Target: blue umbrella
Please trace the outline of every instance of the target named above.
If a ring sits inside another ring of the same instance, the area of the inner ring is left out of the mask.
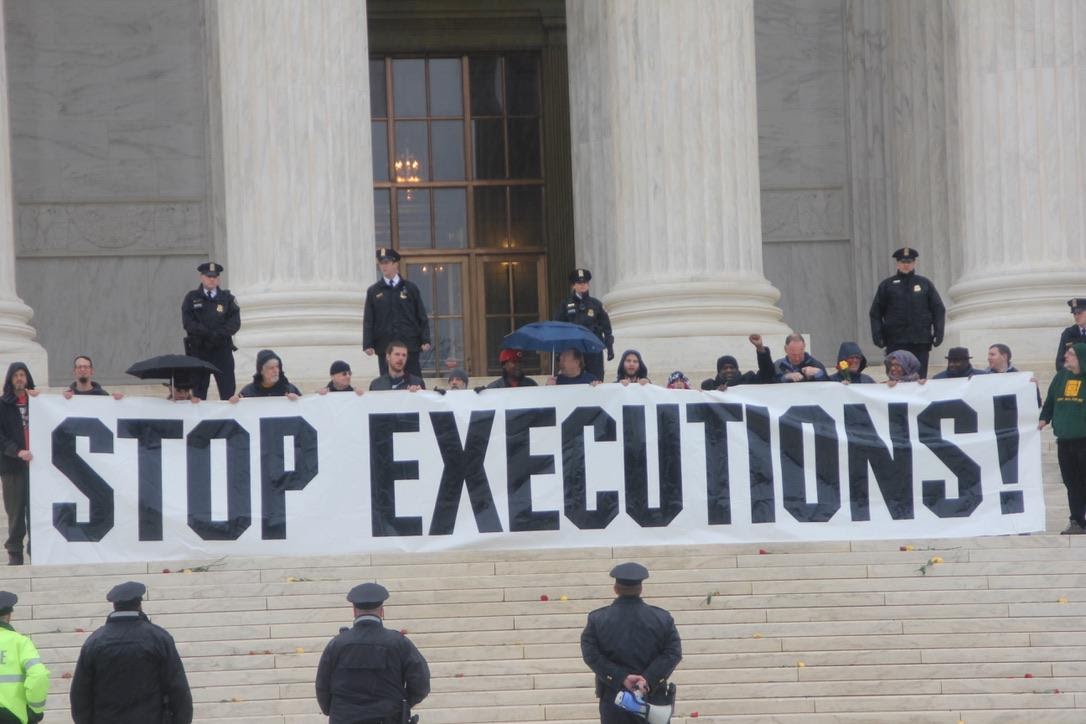
[[[544,321],[530,323],[521,327],[503,338],[501,348],[557,352],[567,349],[574,348],[587,353],[599,352],[605,349],[604,343],[594,334],[584,327],[572,323],[555,321]]]

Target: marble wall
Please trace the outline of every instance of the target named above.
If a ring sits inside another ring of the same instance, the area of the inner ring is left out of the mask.
[[[50,356],[50,376],[56,384],[69,378],[74,354],[91,354],[101,381],[126,380],[123,370],[133,361],[149,355],[180,350],[182,334],[179,313],[181,295],[199,282],[193,267],[211,252],[209,225],[207,59],[203,0],[4,0],[10,99],[18,293],[35,311],[33,323]]]

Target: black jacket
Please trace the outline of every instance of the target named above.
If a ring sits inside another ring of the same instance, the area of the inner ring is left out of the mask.
[[[425,382],[420,378],[406,371],[402,377],[394,378],[387,374],[373,379],[369,386],[369,391],[384,391],[405,389],[409,386],[416,385],[425,390]]]
[[[718,373],[716,377],[703,380],[700,389],[709,391],[724,389],[738,385],[751,384],[763,384],[775,382],[776,372],[769,348],[763,345],[762,350],[756,354],[758,365],[758,370],[738,374],[730,380],[719,371],[724,357],[718,358]]]
[[[383,278],[368,288],[366,294],[363,324],[363,349],[373,348],[376,354],[384,355],[387,343],[394,341],[402,341],[412,353],[419,351],[422,345],[430,343],[429,321],[420,290],[415,284],[400,277],[399,283],[390,287]]]
[[[182,303],[182,322],[187,335],[185,342],[186,354],[200,357],[221,349],[234,350],[232,338],[240,329],[240,309],[235,298],[228,289],[218,289],[214,299],[207,298],[201,286],[187,293]]]
[[[140,611],[114,611],[107,619],[107,623],[95,631],[83,644],[72,679],[69,696],[73,721],[77,724],[157,724],[163,721],[166,712],[172,712],[172,724],[190,724],[193,717],[192,699],[184,668],[170,633],[153,623]]]
[[[329,724],[353,724],[361,720],[398,717],[405,699],[409,707],[414,707],[430,694],[430,672],[426,661],[411,641],[397,631],[386,629],[378,616],[365,615],[357,617],[352,628],[341,631],[326,647],[319,662],[315,684],[317,701],[323,714],[330,716]]]
[[[1086,342],[1086,336],[1083,336],[1081,331],[1077,325],[1071,325],[1063,330],[1056,353],[1055,367],[1057,372],[1064,368],[1064,355],[1067,349],[1077,343]]]
[[[577,324],[587,329],[595,335],[604,343],[608,350],[612,350],[614,341],[610,319],[603,306],[601,301],[589,295],[580,298],[574,293],[570,293],[559,306],[553,320]]]
[[[850,374],[847,378],[844,372],[838,367],[834,374],[829,377],[830,381],[842,382],[847,380],[851,383],[874,383],[874,379],[868,375],[864,374],[863,371],[867,366],[867,359],[857,342],[842,342],[839,348],[837,362],[838,366],[850,356],[859,356],[861,360],[858,374]]]
[[[828,381],[828,376],[824,365],[808,353],[805,353],[804,359],[797,365],[792,365],[788,360],[788,356],[778,359],[775,363],[775,369],[776,375],[775,379],[779,382],[785,382],[783,376],[788,373],[793,372],[799,372],[805,367],[812,366],[818,368],[822,374],[810,379],[804,377],[802,381]]]
[[[255,364],[256,371],[252,378],[252,382],[248,384],[239,392],[239,396],[244,398],[259,397],[281,397],[291,393],[298,395],[302,394],[297,387],[290,383],[285,374],[281,358],[271,350],[265,349],[258,352]],[[268,387],[263,387],[261,370],[265,363],[273,359],[278,360],[280,367],[280,375],[275,385]]]
[[[933,283],[926,278],[913,273],[905,274],[899,273],[882,281],[877,290],[869,313],[873,342],[877,347],[894,347],[900,345],[928,345],[939,346],[943,339],[945,319],[945,308]]]
[[[19,409],[12,382],[15,372],[22,369],[27,374],[27,389],[34,389],[33,377],[25,363],[13,362],[9,366],[4,382],[3,393],[0,397],[0,473],[27,469],[28,463],[18,458],[18,453],[27,448],[22,413]]]
[[[511,385],[510,380],[504,374],[487,385],[485,389],[498,389],[520,387],[525,387],[538,386],[538,383],[532,378],[522,374],[517,380],[517,385]]]
[[[610,696],[622,689],[625,677],[631,674],[639,674],[645,678],[650,688],[650,694],[665,690],[661,686],[682,660],[681,640],[671,614],[664,609],[648,605],[639,596],[619,596],[608,606],[591,612],[581,636],[581,648],[583,660],[596,675],[597,696]]]
[[[110,394],[97,382],[91,380],[91,390],[87,391],[80,391],[77,387],[77,383],[73,382],[69,385],[68,389],[75,395],[100,396],[107,396]]]

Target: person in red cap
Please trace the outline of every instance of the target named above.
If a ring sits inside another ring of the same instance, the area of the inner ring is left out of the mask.
[[[505,349],[500,352],[499,361],[502,367],[502,375],[486,386],[486,389],[492,389],[537,386],[537,382],[524,374],[520,367],[520,361],[522,357],[522,350]]]

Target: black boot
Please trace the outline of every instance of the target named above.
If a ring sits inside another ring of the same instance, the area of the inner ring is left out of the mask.
[[[8,565],[15,566],[19,566],[24,564],[24,556],[22,551],[8,551]]]

